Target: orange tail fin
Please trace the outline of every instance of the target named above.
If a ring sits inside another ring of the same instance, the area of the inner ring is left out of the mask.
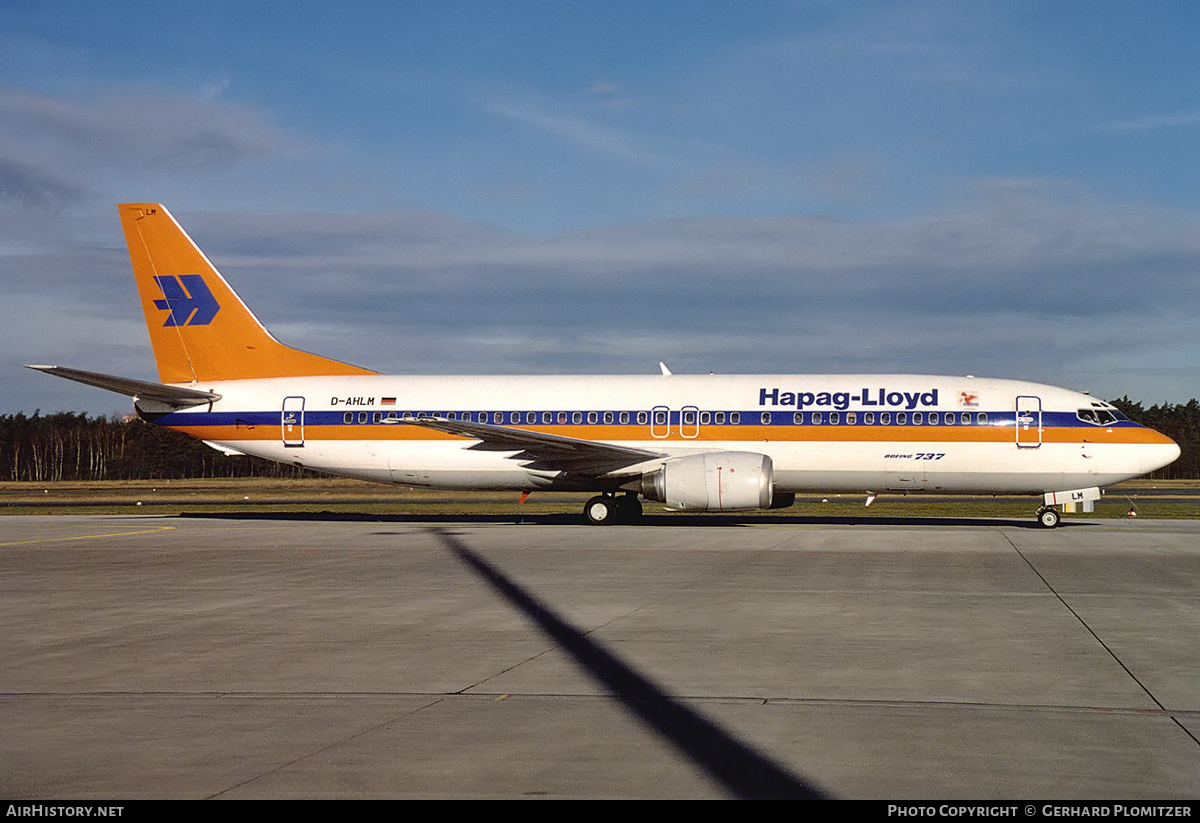
[[[123,204],[118,207],[161,381],[165,383],[188,383],[200,381],[295,376],[375,374],[369,370],[307,353],[284,345],[271,336],[165,208],[158,204]]]

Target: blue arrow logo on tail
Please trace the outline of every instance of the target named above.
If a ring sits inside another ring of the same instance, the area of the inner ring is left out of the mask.
[[[170,312],[163,327],[175,327],[187,325],[207,325],[213,320],[220,307],[200,274],[184,274],[177,277],[172,275],[154,277],[166,299],[154,301],[156,307]]]

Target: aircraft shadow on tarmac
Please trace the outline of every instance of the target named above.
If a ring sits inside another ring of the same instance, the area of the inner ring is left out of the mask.
[[[662,737],[734,796],[743,799],[783,798],[800,799],[823,799],[826,795],[736,738],[709,719],[693,711],[560,617],[543,602],[538,600],[474,552],[453,533],[432,527],[431,532],[463,563],[556,643],[593,679],[606,688],[625,709]]]
[[[552,640],[580,666],[587,675],[604,687],[623,708],[675,747],[681,753],[734,796],[741,799],[789,798],[794,799],[824,799],[828,796],[679,701],[556,614],[552,608],[520,587],[473,551],[452,532],[433,526],[428,529],[451,553]],[[514,518],[496,515],[455,516],[361,515],[338,513],[247,513],[187,514],[179,516],[233,519],[439,523],[514,523]],[[576,523],[580,519],[574,515],[545,515],[524,519],[520,522],[553,523]],[[697,525],[693,518],[663,517],[665,525]],[[740,522],[730,517],[732,526]]]
[[[459,560],[566,652],[588,676],[604,687],[623,708],[673,746],[732,795],[739,798],[824,798],[829,796],[754,749],[702,715],[692,710],[566,621],[469,548],[459,537],[445,527],[495,524],[568,525],[582,522],[578,514],[505,515],[305,513],[289,512],[224,512],[211,514],[191,513],[180,517],[252,520],[403,523],[422,524]],[[695,515],[645,515],[640,524],[665,527],[789,525],[919,526],[1039,528],[1035,523],[1003,518],[854,517],[780,516],[767,518],[730,515],[699,514]],[[1079,521],[1062,525],[1079,526],[1090,524]]]

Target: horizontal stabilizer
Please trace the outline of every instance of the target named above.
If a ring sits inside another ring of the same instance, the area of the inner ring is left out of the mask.
[[[28,368],[129,396],[137,400],[149,400],[177,407],[200,405],[218,400],[222,396],[216,393],[146,381],[50,365],[27,365]]]
[[[203,440],[204,444],[228,457],[239,456],[247,456],[245,452],[239,450],[227,445],[207,440]]]

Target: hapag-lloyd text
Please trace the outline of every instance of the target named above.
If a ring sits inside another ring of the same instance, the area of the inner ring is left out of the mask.
[[[858,394],[847,391],[832,392],[782,391],[776,388],[760,388],[759,405],[793,407],[799,410],[809,407],[830,407],[837,410],[846,410],[853,404],[863,408],[875,407],[913,409],[938,405],[938,389],[934,388],[927,391],[891,391],[882,387],[871,389],[864,387]]]

